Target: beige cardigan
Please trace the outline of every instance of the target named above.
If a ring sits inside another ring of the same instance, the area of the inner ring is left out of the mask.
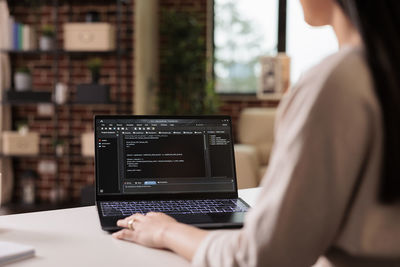
[[[193,266],[311,266],[319,259],[317,266],[400,266],[400,206],[382,206],[377,200],[377,194],[382,152],[382,125],[381,110],[373,89],[373,82],[361,48],[345,47],[309,71],[284,98],[279,106],[275,131],[275,142],[268,170],[262,182],[262,190],[256,204],[247,215],[243,229],[214,231],[206,237],[198,249],[192,262]],[[395,257],[399,260],[387,260]]]

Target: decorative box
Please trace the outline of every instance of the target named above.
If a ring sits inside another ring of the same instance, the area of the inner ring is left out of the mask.
[[[94,156],[95,153],[94,148],[94,132],[86,132],[88,133],[83,133],[81,137],[81,152],[83,156],[95,157]]]
[[[10,131],[6,131],[2,133],[3,154],[8,155],[35,155],[39,154],[39,134],[34,132],[30,132],[23,134],[16,132]]]
[[[109,103],[109,99],[110,89],[108,85],[94,84],[79,84],[78,86],[77,84],[77,89],[75,101],[77,103],[90,104],[94,104]]]
[[[107,51],[114,50],[116,41],[115,36],[115,30],[114,26],[108,23],[64,23],[64,49],[68,51]]]

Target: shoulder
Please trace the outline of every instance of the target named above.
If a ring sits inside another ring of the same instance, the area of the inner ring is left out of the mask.
[[[296,121],[297,127],[305,127],[307,123],[312,124],[313,128],[317,124],[322,126],[327,123],[337,124],[346,121],[357,120],[367,116],[380,116],[380,110],[378,101],[375,93],[373,81],[371,73],[362,48],[345,48],[328,57],[304,74],[300,81],[295,85],[282,102],[278,112],[278,120],[282,122],[283,126],[288,126]]]
[[[374,91],[373,79],[367,61],[361,48],[353,48],[347,47],[328,57],[307,72],[299,82],[297,89],[301,96],[321,101],[326,100],[341,99],[345,98],[352,101],[361,100],[374,102],[376,98]],[[336,104],[340,105],[342,101]],[[330,99],[325,99],[327,97]]]

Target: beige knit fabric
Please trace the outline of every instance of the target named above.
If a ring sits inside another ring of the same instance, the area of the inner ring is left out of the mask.
[[[217,230],[207,236],[198,249],[192,262],[193,266],[312,266],[320,257],[319,266],[400,266],[400,261],[387,261],[388,257],[400,259],[400,206],[385,207],[379,204],[377,197],[382,151],[382,125],[381,110],[373,89],[373,82],[361,48],[345,47],[306,73],[299,82],[283,99],[278,110],[275,132],[275,142],[268,169],[262,181],[262,189],[256,204],[247,215],[244,228],[240,230]]]

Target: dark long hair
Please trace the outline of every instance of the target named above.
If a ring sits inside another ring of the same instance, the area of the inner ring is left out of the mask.
[[[392,203],[396,201],[400,201],[400,0],[336,0],[361,34],[366,52],[367,59],[373,76],[375,91],[381,106],[383,117],[384,147],[381,177],[380,200],[385,203]]]

